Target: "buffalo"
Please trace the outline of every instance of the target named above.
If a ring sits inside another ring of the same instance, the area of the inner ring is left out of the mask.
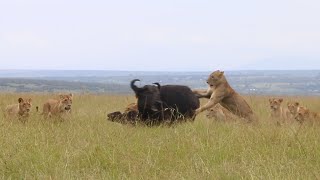
[[[166,85],[162,86],[158,83],[153,83],[153,85],[146,85],[142,87],[137,87],[135,84],[136,81],[140,81],[139,79],[135,79],[131,81],[131,87],[135,94],[137,98],[138,112],[138,116],[140,120],[144,122],[159,123],[166,121],[175,122],[173,121],[179,120],[194,119],[195,110],[200,106],[199,98],[195,95],[189,87],[180,85]]]

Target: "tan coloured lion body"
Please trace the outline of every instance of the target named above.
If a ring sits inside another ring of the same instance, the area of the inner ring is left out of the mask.
[[[298,122],[302,123],[306,121],[313,123],[315,122],[319,122],[319,119],[320,117],[318,113],[310,111],[308,108],[301,106],[298,109],[297,114],[295,118]]]
[[[127,106],[125,109],[124,113],[127,113],[131,111],[135,111],[138,112],[138,107],[137,103],[132,103],[128,105]]]
[[[5,109],[5,116],[11,118],[18,118],[20,120],[25,122],[29,116],[30,111],[32,106],[31,102],[32,100],[30,98],[28,99],[19,98],[18,100],[18,104],[16,104],[8,105]]]
[[[297,114],[300,103],[298,102],[288,102],[287,105],[288,110],[287,117],[288,119],[293,120],[294,120]]]
[[[219,104],[216,104],[214,107],[209,109],[206,115],[206,117],[210,119],[214,118],[215,120],[222,121],[234,121],[238,119],[239,119],[239,117],[232,113],[228,110]]]
[[[229,84],[226,79],[224,75],[224,72],[220,71],[216,71],[212,73],[211,73],[207,81],[209,87],[207,91],[201,91],[197,90],[193,91],[198,97],[210,97],[209,102],[203,106],[202,106],[196,110],[196,114],[197,114],[213,107],[218,103],[223,107],[232,113],[240,117],[240,118],[244,118],[248,120],[248,121],[252,121],[256,119],[251,108],[242,96],[239,95]]]
[[[60,94],[59,99],[50,99],[45,102],[43,106],[43,111],[42,113],[44,116],[46,118],[54,116],[57,117],[61,117],[67,113],[69,113],[71,110],[72,101],[73,95],[71,94],[67,94],[69,95],[61,95]]]
[[[282,105],[283,99],[281,98],[270,98],[269,101],[270,108],[271,118],[280,120],[284,121],[284,120],[288,119],[289,111],[288,109],[281,106]]]

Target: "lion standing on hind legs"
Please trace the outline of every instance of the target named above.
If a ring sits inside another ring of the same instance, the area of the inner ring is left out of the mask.
[[[207,83],[209,86],[207,90],[194,90],[193,92],[200,98],[209,98],[209,102],[196,110],[195,114],[197,115],[202,112],[209,109],[214,107],[218,104],[240,118],[246,119],[249,123],[257,120],[257,119],[253,112],[251,108],[242,96],[241,96],[230,86],[225,77],[223,71],[217,70],[210,74],[208,78]]]

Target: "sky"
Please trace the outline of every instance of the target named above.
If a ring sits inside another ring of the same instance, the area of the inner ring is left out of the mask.
[[[209,71],[217,69],[226,70],[281,70],[320,69],[320,0],[314,0],[198,0],[163,0],[159,1],[143,0],[94,0],[90,1],[76,0],[0,0],[0,69],[41,69],[64,70],[118,70],[149,71]]]

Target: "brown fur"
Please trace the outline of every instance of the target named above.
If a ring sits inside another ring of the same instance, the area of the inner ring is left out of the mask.
[[[209,86],[208,90],[204,91],[200,91],[198,90],[192,91],[199,97],[210,97],[209,102],[203,106],[202,106],[196,110],[196,115],[204,111],[213,107],[217,104],[220,103],[221,105],[232,113],[240,117],[240,118],[244,118],[248,120],[248,121],[252,121],[256,119],[251,108],[248,104],[229,84],[226,79],[224,75],[224,72],[219,70],[210,74],[208,78],[207,82]]]
[[[138,112],[138,108],[137,103],[132,103],[128,105],[127,106],[125,109],[124,113],[127,113],[131,111],[135,111]]]
[[[31,101],[32,101],[31,98],[27,99],[19,98],[18,100],[18,104],[8,105],[5,110],[5,116],[8,116],[10,118],[17,118],[22,121],[24,122],[27,121],[32,106]]]
[[[61,95],[60,94],[59,99],[50,99],[45,102],[43,106],[43,110],[42,114],[43,114],[45,118],[56,116],[60,117],[65,114],[71,112],[71,108],[73,96],[73,94],[69,94],[65,95]]]
[[[221,121],[233,121],[239,119],[239,117],[235,115],[225,108],[219,104],[216,104],[214,107],[209,109],[207,113],[206,117],[210,119],[213,118],[216,120]]]
[[[269,101],[271,113],[271,118],[279,119],[284,120],[288,119],[287,118],[288,113],[289,113],[288,109],[282,107],[281,105],[283,101],[283,99],[281,98],[270,98]]]
[[[298,109],[300,104],[299,102],[288,102],[287,105],[288,110],[288,114],[287,115],[288,119],[294,119],[297,114]]]
[[[317,120],[319,120],[319,114],[311,111],[308,108],[301,106],[298,109],[297,114],[295,118],[298,122],[302,123],[306,121],[314,123],[312,122],[315,122]]]

